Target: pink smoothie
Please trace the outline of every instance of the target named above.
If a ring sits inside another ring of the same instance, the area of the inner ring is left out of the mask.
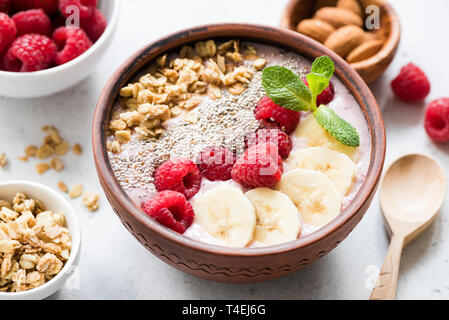
[[[155,171],[145,166],[145,161],[149,161],[153,146],[149,143],[137,139],[134,134],[132,140],[128,145],[123,145],[123,152],[119,154],[110,154],[110,161],[118,179],[124,189],[133,200],[140,206],[142,202],[152,197],[156,192],[149,174]],[[329,105],[336,113],[349,122],[356,128],[360,136],[360,144],[356,162],[357,174],[350,193],[342,200],[342,211],[348,206],[357,194],[366,176],[369,167],[371,150],[370,135],[366,120],[359,104],[354,97],[338,78],[333,77],[332,81],[336,92],[335,98]],[[256,131],[258,127],[254,118],[253,110],[258,101],[265,95],[261,82],[261,71],[258,71],[249,84],[247,95],[233,96],[226,92],[223,98],[213,101],[207,98],[197,107],[200,116],[207,111],[218,109],[217,105],[226,105],[226,102],[242,105],[242,117],[247,117],[249,125],[243,125],[245,132],[240,135],[243,136]],[[256,48],[259,56],[265,58],[268,62],[267,66],[276,65],[282,65],[291,69],[303,77],[310,69],[311,61],[305,59],[297,54],[273,47],[265,45],[249,43]],[[187,157],[193,160],[200,151],[209,146],[210,141],[196,144],[191,141],[181,141],[188,150],[180,151],[182,148],[172,151],[168,150],[164,158]],[[229,246],[213,238],[196,222],[183,234],[189,238],[214,245]],[[214,182],[204,179],[198,194],[190,200],[193,205],[200,195],[213,188],[224,184],[240,188],[243,192],[248,191],[234,181]],[[307,146],[307,141],[302,138],[293,138],[293,152]],[[300,238],[316,231],[317,228],[308,225],[302,221],[302,229]],[[180,125],[180,118],[170,119],[165,125],[167,129]],[[235,133],[231,131],[224,136],[217,138],[217,143],[225,145],[226,138]],[[249,247],[260,247],[259,243],[252,243]],[[137,167],[132,165],[134,159],[140,163]],[[251,67],[252,61],[245,61],[244,63]],[[196,126],[192,125],[190,130],[199,130]],[[293,169],[285,166],[285,172]],[[303,118],[309,114],[303,113]]]

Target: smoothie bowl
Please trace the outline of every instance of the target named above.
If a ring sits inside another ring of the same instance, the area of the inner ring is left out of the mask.
[[[353,230],[368,208],[378,184],[385,158],[385,135],[383,123],[376,101],[363,81],[343,60],[316,42],[290,31],[256,25],[226,24],[194,28],[171,35],[147,46],[133,56],[119,68],[103,90],[95,113],[93,127],[93,142],[96,165],[101,184],[113,208],[127,229],[151,252],[165,262],[183,271],[206,279],[228,282],[252,282],[268,280],[292,273],[312,263],[332,250]]]

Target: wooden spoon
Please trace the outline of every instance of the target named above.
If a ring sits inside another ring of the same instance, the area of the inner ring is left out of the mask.
[[[411,154],[398,159],[388,170],[383,180],[380,192],[380,201],[384,216],[391,238],[391,242],[388,253],[376,284],[369,300],[395,300],[400,261],[403,248],[414,239],[430,225],[436,217],[443,203],[446,192],[446,182],[445,173],[441,165],[435,160],[427,156],[418,154]]]

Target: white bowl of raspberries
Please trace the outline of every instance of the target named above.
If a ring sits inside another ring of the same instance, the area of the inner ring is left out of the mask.
[[[94,69],[106,52],[111,41],[113,32],[117,23],[119,11],[119,0],[0,0],[0,96],[19,98],[29,98],[50,95],[68,88],[87,77]]]

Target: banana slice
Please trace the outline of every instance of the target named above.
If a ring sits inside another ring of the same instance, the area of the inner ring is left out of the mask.
[[[296,169],[286,173],[278,183],[276,188],[288,196],[296,206],[301,216],[307,224],[317,227],[323,227],[336,218],[340,213],[341,209],[342,199],[334,184],[321,172],[310,170]]]
[[[212,189],[199,196],[194,204],[195,218],[195,222],[202,226],[211,236],[233,247],[245,247],[251,243],[253,239],[256,223],[256,214],[253,205],[240,189],[229,186],[221,186]]]
[[[268,246],[280,244],[296,240],[301,230],[301,225],[298,210],[289,198],[281,192],[266,188],[258,188],[250,191],[245,194],[247,198],[251,201],[256,210],[257,222],[254,240]]]
[[[305,138],[307,141],[307,147],[326,147],[331,150],[346,154],[350,158],[355,162],[359,160],[358,148],[346,146],[341,143],[333,137],[328,134],[325,129],[320,126],[312,114],[301,121],[301,122],[297,127],[293,135],[298,138]]]
[[[294,168],[305,169],[319,171],[323,173],[333,182],[340,194],[344,197],[350,192],[356,173],[356,166],[352,160],[345,154],[322,147],[315,147],[313,148],[308,148],[302,149],[291,154],[287,161],[287,166]]]

